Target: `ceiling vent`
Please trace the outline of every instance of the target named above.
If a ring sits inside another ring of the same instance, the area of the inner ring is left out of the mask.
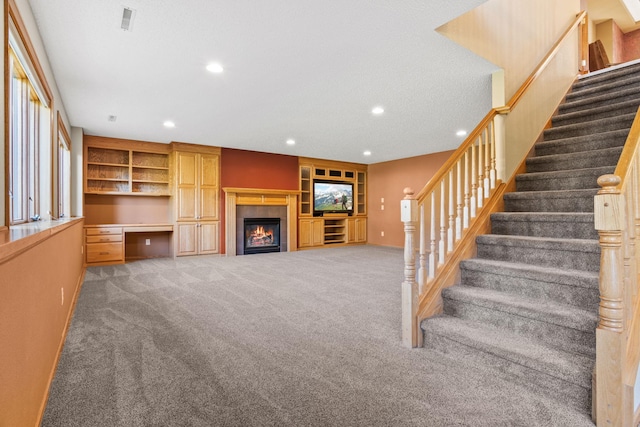
[[[126,31],[132,31],[133,27],[133,23],[135,15],[135,10],[124,6],[123,10],[121,24],[121,29],[125,30]]]

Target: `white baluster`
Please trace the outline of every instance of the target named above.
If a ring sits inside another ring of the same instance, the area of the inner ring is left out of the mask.
[[[437,270],[436,255],[436,205],[435,190],[431,194],[430,232],[430,249],[428,270],[429,274],[429,279],[434,279]]]

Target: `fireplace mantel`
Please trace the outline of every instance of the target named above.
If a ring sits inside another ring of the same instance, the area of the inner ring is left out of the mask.
[[[300,192],[296,190],[281,190],[246,188],[224,187],[226,219],[225,224],[225,232],[226,256],[236,256],[236,222],[237,206],[241,205],[254,206],[287,206],[287,247],[288,251],[295,251],[297,248],[297,198]]]

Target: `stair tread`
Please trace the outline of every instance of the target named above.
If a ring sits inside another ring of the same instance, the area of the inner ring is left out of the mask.
[[[567,352],[553,348],[543,343],[522,337],[517,334],[487,325],[446,315],[440,315],[423,321],[421,325],[423,329],[429,328],[433,329],[437,328],[440,332],[446,334],[447,338],[496,356],[563,380],[586,388],[590,387],[594,358],[589,356]]]
[[[538,155],[528,158],[526,162],[529,165],[552,162],[562,160],[574,160],[587,159],[593,157],[602,157],[622,152],[623,146],[613,147],[592,150],[558,154],[542,155]]]
[[[595,104],[596,106],[584,108],[567,112],[560,111],[553,119],[554,124],[560,122],[576,119],[587,116],[591,116],[620,110],[624,108],[637,108],[640,103],[640,91],[638,91],[638,99],[629,99],[617,102],[614,102],[606,104]]]
[[[491,219],[500,220],[519,221],[526,222],[530,221],[543,222],[583,222],[592,223],[594,220],[594,214],[587,212],[496,212],[491,215]]]
[[[606,165],[601,167],[590,168],[574,169],[555,171],[535,172],[531,172],[517,175],[515,180],[520,181],[542,179],[571,178],[569,177],[589,176],[595,173],[600,173],[605,174],[610,173],[614,170],[616,165]]]
[[[637,88],[638,83],[640,83],[640,75],[636,74],[630,74],[628,77],[616,79],[612,81],[606,81],[602,84],[588,85],[580,85],[574,86],[574,90],[567,95],[567,100],[586,95],[597,94],[622,87]]]
[[[461,261],[461,268],[482,271],[486,269],[492,269],[493,274],[520,277],[537,280],[542,282],[559,283],[566,285],[588,288],[598,287],[599,274],[595,272],[563,268],[546,267],[530,264],[496,260],[477,258],[474,258]],[[550,281],[551,277],[555,280]]]
[[[588,239],[558,238],[511,235],[485,234],[477,236],[477,243],[489,244],[494,243],[509,246],[525,246],[541,248],[557,248],[562,249],[562,246],[575,246],[586,252],[598,252],[599,244],[598,240]]]
[[[604,81],[609,81],[617,79],[621,77],[640,72],[640,60],[634,60],[586,74],[579,75],[576,83],[573,84],[574,88],[578,88],[595,84],[598,84]]]
[[[547,150],[554,147],[563,146],[578,150],[568,152],[572,153],[590,151],[588,148],[584,150],[579,149],[587,147],[586,143],[599,138],[616,140],[622,142],[617,147],[622,147],[629,132],[629,129],[619,129],[611,131],[597,133],[589,135],[585,135],[558,139],[547,141],[542,141],[535,144],[536,150]]]
[[[516,199],[518,198],[525,199],[545,197],[552,198],[586,197],[597,194],[600,188],[589,188],[587,189],[557,190],[520,191],[507,193],[503,197]]]
[[[572,135],[574,136],[587,135],[586,131],[592,130],[589,128],[601,128],[602,131],[613,130],[624,128],[630,129],[632,123],[635,117],[636,113],[629,113],[612,117],[597,119],[579,123],[575,123],[552,127],[543,131],[544,139],[545,140],[561,139],[554,137],[568,133],[579,132],[581,135]],[[592,135],[598,132],[589,132],[588,135]]]
[[[598,317],[596,313],[577,307],[550,301],[542,301],[517,295],[489,289],[464,285],[456,285],[443,290],[443,298],[460,301],[477,306],[521,317],[589,333],[595,333]]]

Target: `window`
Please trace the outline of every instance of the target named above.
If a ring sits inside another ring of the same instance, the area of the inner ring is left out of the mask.
[[[47,188],[40,188],[40,175],[45,179],[50,168],[51,146],[47,141],[51,141],[51,112],[52,96],[21,20],[11,1],[9,11],[10,16],[8,34],[9,32],[7,91],[8,103],[7,118],[7,137],[9,141],[8,160],[8,199],[9,225],[25,223],[35,216],[41,214],[40,209],[48,210],[51,203],[51,195]]]
[[[70,192],[71,186],[70,137],[58,111],[58,148],[57,159],[58,195],[58,209],[57,213],[59,218],[70,217]]]

